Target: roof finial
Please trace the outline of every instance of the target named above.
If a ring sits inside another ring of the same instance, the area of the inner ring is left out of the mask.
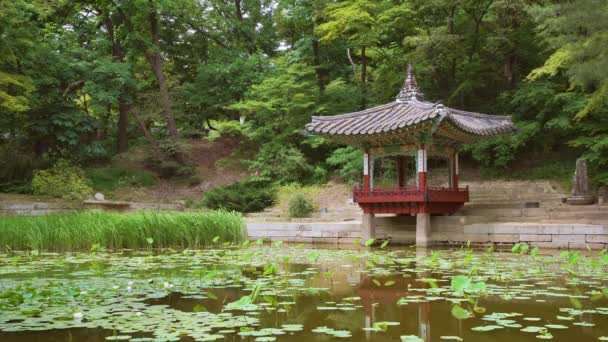
[[[401,101],[406,102],[413,99],[421,99],[423,94],[418,88],[416,80],[413,74],[413,69],[411,63],[408,63],[407,71],[407,75],[403,85],[397,97],[397,101]]]

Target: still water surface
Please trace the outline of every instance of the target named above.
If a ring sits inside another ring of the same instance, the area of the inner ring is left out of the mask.
[[[608,337],[608,281],[606,257],[597,253],[541,253],[537,255],[464,249],[427,251],[403,248],[337,250],[278,245],[177,252],[151,255],[106,253],[31,256],[23,255],[0,255],[0,342],[129,340],[134,341],[327,341],[331,340],[376,341],[443,341],[448,340],[481,341],[537,341],[542,338],[560,341],[597,341]]]

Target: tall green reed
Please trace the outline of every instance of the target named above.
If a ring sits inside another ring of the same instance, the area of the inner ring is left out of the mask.
[[[14,250],[75,251],[89,250],[94,243],[109,249],[141,249],[149,247],[149,241],[153,241],[152,248],[197,248],[211,245],[214,238],[219,237],[219,242],[241,242],[244,238],[244,223],[239,213],[223,211],[212,211],[200,213],[168,212],[141,212],[125,213],[89,211],[41,216],[22,216],[0,217],[0,248]]]

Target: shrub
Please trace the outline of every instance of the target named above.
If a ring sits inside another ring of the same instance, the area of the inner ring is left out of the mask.
[[[205,193],[202,203],[205,206],[212,209],[223,209],[235,211],[243,213],[254,212],[260,211],[274,203],[275,198],[274,193],[268,182],[257,178],[251,178],[229,185],[215,188]]]
[[[49,169],[35,171],[32,181],[32,189],[34,194],[47,195],[73,200],[78,200],[94,193],[88,181],[85,177],[82,169],[66,160],[61,159],[56,162],[54,166]]]
[[[298,193],[293,196],[289,202],[289,216],[296,218],[309,217],[312,212],[314,211],[314,207],[311,200],[303,194]]]
[[[288,212],[290,203],[295,196],[299,194],[303,195],[308,199],[310,199],[312,204],[315,209],[319,207],[318,201],[315,200],[319,198],[322,188],[319,186],[302,186],[296,183],[289,184],[277,187],[276,194],[276,205],[280,210],[284,212]]]

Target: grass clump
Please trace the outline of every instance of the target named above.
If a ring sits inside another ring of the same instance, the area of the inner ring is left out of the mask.
[[[22,216],[0,217],[0,246],[12,250],[77,251],[89,250],[93,244],[113,250],[153,248],[200,248],[216,242],[241,242],[244,237],[243,230],[244,224],[240,214],[226,211],[210,211],[201,213],[167,212],[141,212],[127,213],[105,212],[82,212],[29,217]]]

